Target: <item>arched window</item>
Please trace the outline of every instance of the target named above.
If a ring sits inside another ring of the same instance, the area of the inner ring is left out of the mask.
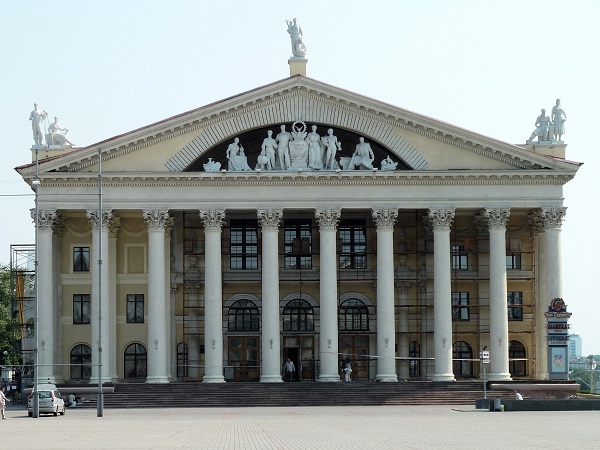
[[[409,371],[410,377],[420,377],[420,359],[410,359],[409,362]],[[409,345],[409,356],[412,358],[420,358],[420,347],[417,341],[412,341]]]
[[[135,343],[130,345],[125,349],[124,358],[124,378],[146,378],[147,372],[147,353],[145,347],[141,344]]]
[[[313,308],[307,301],[299,299],[289,301],[283,309],[283,331],[314,331],[314,313]]]
[[[183,378],[188,376],[188,348],[186,343],[182,342],[177,345],[177,378]]]
[[[85,380],[91,378],[91,348],[87,345],[83,344],[79,344],[72,349],[70,355],[70,376],[71,380]]]
[[[471,360],[473,356],[472,350],[471,346],[467,343],[463,341],[457,341],[453,346],[453,357],[454,361],[453,363],[454,375],[457,377],[473,377],[473,363]]]
[[[351,299],[345,300],[340,304],[339,313],[339,331],[369,331],[369,315],[368,308],[362,300],[356,299]]]
[[[259,310],[255,303],[249,300],[237,300],[229,307],[228,320],[228,331],[259,331]]]
[[[525,360],[526,356],[526,351],[524,346],[521,342],[514,340],[509,341],[509,370],[512,376],[526,376],[527,361]],[[512,360],[517,359],[519,360]]]

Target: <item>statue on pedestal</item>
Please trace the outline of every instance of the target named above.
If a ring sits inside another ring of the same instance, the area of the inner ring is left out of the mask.
[[[43,121],[47,116],[47,111],[41,111],[38,104],[34,102],[34,109],[31,113],[29,119],[32,123],[33,136],[35,145],[37,146],[41,146],[44,133],[42,125]]]
[[[239,145],[239,138],[235,137],[233,143],[229,145],[226,152],[226,156],[228,160],[228,171],[251,171],[252,169],[248,166],[247,162],[247,158],[241,145]]]
[[[286,20],[286,24],[288,25],[287,31],[290,36],[291,40],[292,52],[293,57],[304,58],[307,53],[307,50],[303,42],[302,36],[303,34],[301,27],[297,24],[297,20],[295,17],[292,21]]]
[[[278,144],[278,155],[280,167],[281,170],[285,170],[290,168],[291,164],[290,159],[289,147],[289,143],[292,137],[290,133],[285,130],[285,125],[280,125],[281,132],[276,136],[275,140]]]
[[[357,165],[359,168],[374,169],[372,164],[375,158],[372,150],[369,143],[364,143],[364,137],[359,137],[359,144],[356,145],[356,149],[348,166],[348,170],[354,170]]]
[[[309,156],[308,167],[314,169],[323,169],[323,149],[320,141],[321,139],[320,135],[316,132],[317,128],[316,124],[311,126],[312,132],[308,134],[306,140],[308,144]]]
[[[532,133],[530,137],[526,142],[532,142],[537,135],[538,142],[546,142],[551,140],[552,129],[551,118],[545,115],[546,110],[542,109],[540,114],[537,118],[535,123],[536,129]]]
[[[275,149],[277,148],[277,144],[276,140],[272,138],[272,131],[268,130],[267,134],[269,135],[264,139],[261,148],[262,150],[261,155],[266,156],[267,160],[266,165],[267,170],[275,170]]]
[[[392,171],[396,170],[398,162],[393,162],[389,155],[385,158],[385,159],[381,161],[381,170],[384,171]]]
[[[75,145],[68,139],[67,134],[69,130],[61,127],[57,117],[55,117],[53,123],[49,126],[48,131],[51,138],[49,145],[58,145],[64,147],[71,146]]]
[[[552,120],[554,124],[553,135],[554,133],[554,139],[561,142],[562,135],[565,134],[565,121],[567,120],[567,116],[560,103],[560,99],[557,99],[555,105],[552,110],[551,115]]]
[[[334,170],[339,169],[339,165],[336,159],[336,152],[341,150],[341,143],[338,142],[337,137],[333,133],[333,129],[329,128],[328,131],[328,135],[321,138],[321,142],[322,142],[325,148],[326,153],[325,158],[324,168],[327,170]]]

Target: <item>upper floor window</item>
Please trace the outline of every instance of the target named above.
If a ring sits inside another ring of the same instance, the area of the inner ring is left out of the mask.
[[[289,301],[283,309],[282,317],[283,321],[283,331],[314,331],[314,311],[312,306],[307,301],[299,299]]]
[[[126,317],[128,323],[144,323],[144,294],[127,294]]]
[[[506,257],[506,269],[521,269],[521,239],[506,239],[507,246]]]
[[[73,272],[90,272],[90,247],[73,247]]]
[[[366,248],[366,225],[365,221],[360,220],[358,221],[342,221],[339,228],[339,235],[341,243],[339,262],[340,268],[345,269],[366,269],[367,265]]]
[[[452,245],[451,249],[452,263],[452,269],[459,270],[468,270],[468,254],[465,249],[465,245]]]
[[[508,319],[514,321],[523,321],[523,292],[508,292],[507,298],[508,308]]]
[[[284,224],[284,237],[285,269],[312,269],[312,225],[311,220],[286,220]]]
[[[237,300],[229,307],[228,322],[228,331],[259,331],[259,310],[255,303],[249,300]]]
[[[233,270],[258,269],[258,245],[257,220],[232,220],[230,228],[230,268]]]
[[[368,308],[362,300],[356,299],[349,299],[344,301],[340,304],[339,311],[340,331],[369,331],[369,317]]]
[[[73,324],[90,324],[90,294],[73,294]]]
[[[470,321],[469,308],[469,292],[452,292],[452,317],[453,321]]]

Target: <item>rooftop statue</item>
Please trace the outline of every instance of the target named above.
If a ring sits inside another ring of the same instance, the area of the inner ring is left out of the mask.
[[[308,162],[308,167],[314,169],[323,169],[323,149],[320,141],[321,139],[320,135],[316,132],[317,128],[316,124],[311,126],[312,132],[308,133],[306,140],[308,144],[309,157]]]
[[[372,164],[375,158],[372,150],[369,143],[364,143],[364,137],[359,137],[359,145],[358,143],[348,166],[348,170],[354,170],[358,165],[359,168],[374,169]]]
[[[537,118],[535,123],[536,129],[532,133],[530,138],[526,141],[531,143],[536,136],[539,142],[546,141],[551,141],[552,125],[550,117],[546,116],[546,110],[542,109],[540,114]]]
[[[47,116],[47,111],[41,111],[38,104],[34,102],[34,109],[31,113],[29,119],[32,123],[33,136],[35,145],[38,146],[42,145],[43,134],[44,134],[42,125],[43,121]]]
[[[341,144],[333,133],[333,129],[329,128],[328,131],[328,135],[321,138],[321,142],[322,142],[325,148],[326,153],[325,158],[324,168],[327,170],[334,170],[339,169],[339,164],[336,159],[336,152],[341,150]]]
[[[565,134],[565,121],[567,120],[567,116],[560,103],[560,99],[557,99],[555,105],[552,110],[551,115],[552,120],[554,124],[553,132],[555,141],[561,141],[562,135]]]
[[[247,158],[241,145],[239,145],[239,138],[235,137],[233,143],[229,145],[226,151],[226,156],[228,160],[228,171],[251,171],[252,169],[248,166],[247,162]]]
[[[295,17],[292,21],[286,20],[286,24],[288,25],[287,31],[290,36],[291,40],[292,52],[293,57],[304,58],[307,53],[307,50],[303,42],[303,34],[302,29],[298,23],[297,25],[297,20]]]
[[[384,171],[391,171],[396,170],[398,162],[393,162],[389,155],[385,158],[385,159],[381,161],[381,170]]]
[[[286,131],[285,126],[283,124],[280,126],[281,132],[276,136],[275,141],[277,142],[278,156],[281,171],[291,168],[289,145],[289,143],[292,137],[290,133]]]
[[[75,145],[68,139],[67,134],[69,130],[61,127],[57,117],[55,117],[53,123],[49,125],[48,131],[51,138],[49,145],[58,145],[64,147],[70,146],[71,147]]]
[[[277,144],[276,140],[272,138],[272,131],[268,130],[267,134],[269,135],[264,139],[261,148],[262,152],[260,154],[267,157],[266,168],[268,170],[275,170],[275,149],[277,148]]]
[[[203,165],[205,172],[219,172],[221,168],[221,164],[222,163],[213,161],[210,157],[207,163]]]

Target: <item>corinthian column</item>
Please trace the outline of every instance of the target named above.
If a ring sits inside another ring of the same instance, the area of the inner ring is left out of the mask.
[[[258,210],[257,214],[262,228],[262,326],[261,345],[262,357],[260,382],[282,382],[281,375],[280,344],[279,319],[279,278],[278,255],[278,238],[279,224],[283,214],[282,210]]]
[[[53,264],[55,258],[53,244],[53,230],[59,225],[60,217],[55,210],[38,210],[37,224],[38,228],[38,239],[37,246],[38,264],[35,275],[38,279],[37,308],[37,320],[34,331],[37,337],[38,352],[37,369],[38,379],[44,382],[57,383],[61,381],[60,366],[56,365],[58,358],[58,340],[54,338],[58,335],[58,306],[55,281],[53,275],[54,271]],[[31,216],[35,223],[35,210],[31,210]]]
[[[337,275],[336,230],[341,210],[317,210],[315,214],[320,226],[320,341],[319,345],[320,351],[320,371],[318,381],[329,382],[335,382],[340,381],[338,370],[338,308]]]
[[[143,211],[143,216],[148,229],[148,356],[147,383],[168,383],[169,379],[167,347],[170,343],[168,337],[168,318],[166,314],[168,310],[167,306],[170,300],[166,293],[166,268],[167,261],[165,253],[165,233],[169,220],[169,212],[165,210]]]
[[[490,358],[491,356],[489,381],[507,381],[511,380],[509,369],[508,317],[507,298],[506,255],[506,226],[510,213],[510,209],[484,209],[482,215],[488,226],[490,237],[490,347]]]
[[[110,323],[110,285],[109,270],[111,266],[109,251],[109,226],[113,218],[112,210],[103,210],[100,218],[99,210],[89,210],[86,214],[92,228],[92,238],[91,261],[90,269],[92,278],[92,298],[90,315],[92,336],[92,374],[89,382],[95,383],[99,382],[99,364],[102,364],[102,382],[112,382],[109,370],[107,370],[109,366],[111,342]],[[100,316],[99,304],[102,312]]]
[[[450,241],[450,229],[454,216],[454,209],[430,209],[428,217],[433,230],[434,240],[434,350],[435,356],[434,373],[431,381],[454,381],[452,362],[452,333],[451,286]]]
[[[223,341],[222,318],[222,274],[221,251],[221,240],[222,226],[225,216],[225,210],[206,210],[200,212],[200,216],[204,222],[205,232],[205,337],[205,371],[203,382],[212,383],[219,383],[224,382],[223,367]]]
[[[393,236],[394,224],[398,214],[397,209],[382,209],[372,211],[373,218],[377,225],[377,352],[378,356],[376,381],[389,382],[394,382],[398,380],[396,372],[395,357],[395,322],[394,299],[394,271],[393,248]]]

